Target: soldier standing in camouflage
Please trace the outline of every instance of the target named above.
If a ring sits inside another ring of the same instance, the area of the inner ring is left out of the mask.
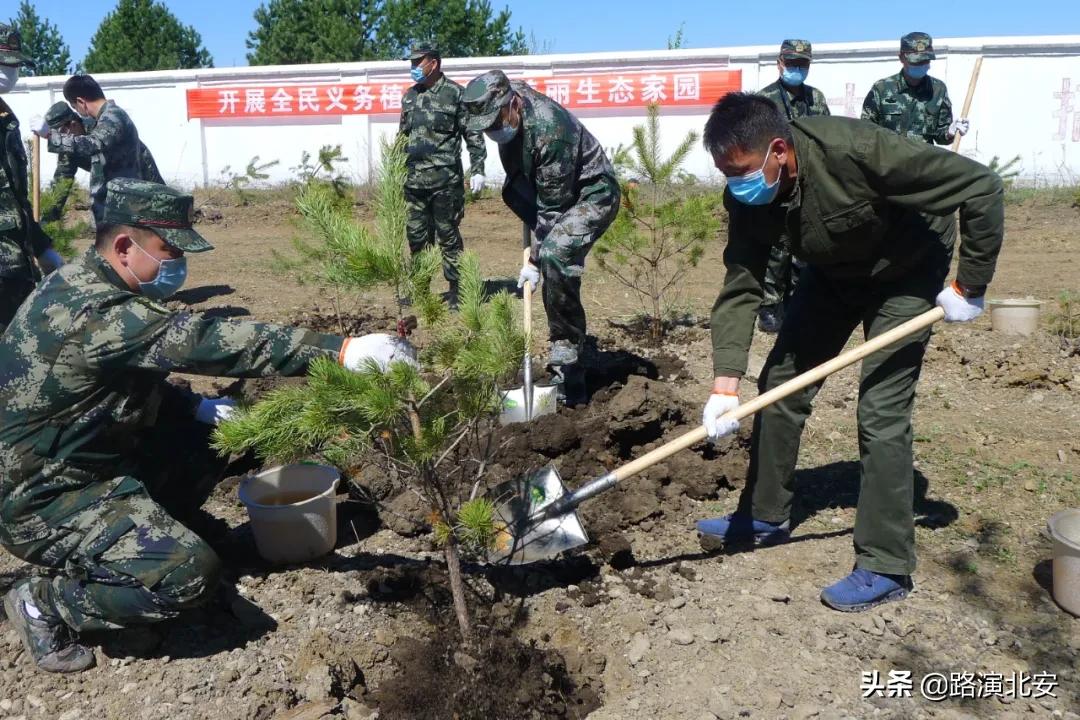
[[[62,265],[64,261],[52,247],[52,242],[35,221],[29,199],[26,154],[19,128],[18,118],[4,100],[0,98],[0,221],[0,334],[4,330],[18,308],[40,279],[42,270],[47,273]],[[0,24],[0,95],[8,93],[18,80],[20,67],[34,65],[22,50],[21,34],[9,26]]]
[[[467,128],[465,112],[461,103],[462,87],[445,76],[441,70],[441,55],[432,44],[422,44],[413,47],[406,59],[411,62],[411,77],[416,83],[403,97],[398,133],[406,138],[407,176],[404,190],[407,206],[407,234],[411,253],[416,254],[437,241],[441,250],[444,276],[449,284],[450,305],[456,305],[458,290],[457,258],[464,247],[459,227],[464,211],[464,184],[460,142],[465,141],[470,157],[469,184],[471,192],[478,192],[483,188],[486,150],[482,134]]]
[[[329,357],[356,371],[372,360],[384,368],[394,361],[415,362],[413,349],[403,340],[384,334],[347,338],[276,325],[171,311],[159,303],[184,284],[187,254],[207,251],[213,247],[191,228],[193,198],[165,186],[132,179],[110,180],[94,247],[46,279],[27,299],[0,340],[0,544],[19,559],[50,569],[52,573],[18,582],[4,597],[5,614],[39,667],[50,672],[76,672],[93,664],[93,652],[77,642],[74,632],[120,628],[170,618],[214,595],[221,564],[213,549],[185,525],[221,478],[226,464],[208,446],[211,428],[233,410],[230,399],[206,399],[165,382],[170,372],[236,377],[304,374],[314,358]]]
[[[800,117],[830,114],[826,98],[821,91],[805,83],[812,59],[812,46],[809,41],[798,39],[787,39],[782,42],[777,63],[779,74],[778,80],[760,90],[760,94],[769,98],[782,110],[789,121]],[[758,314],[758,326],[763,332],[776,333],[781,323],[784,305],[794,290],[801,265],[793,260],[785,236],[780,243],[772,248],[764,282],[764,298]]]
[[[586,315],[579,296],[586,254],[615,218],[620,205],[620,190],[613,168],[596,138],[565,108],[520,80],[511,82],[502,71],[492,70],[472,80],[466,88],[463,101],[469,112],[469,128],[483,132],[497,144],[506,177],[502,192],[504,201],[531,230],[535,239],[530,260],[520,270],[518,287],[528,281],[534,290],[543,276],[543,300],[549,326],[550,345],[548,362],[565,403],[571,406],[588,401],[583,368],[580,361],[586,337]]]
[[[930,34],[912,31],[901,38],[899,57],[903,67],[898,74],[877,81],[865,98],[861,118],[914,140],[943,145],[951,143],[956,135],[965,135],[969,129],[969,120],[962,118],[953,120],[952,108],[945,83],[928,75],[931,61],[936,58]],[[943,217],[927,216],[927,221],[941,236],[942,243],[951,248],[956,244],[956,221],[952,216]]]
[[[98,83],[90,75],[74,75],[64,83],[64,97],[80,116],[95,120],[93,128],[83,135],[60,133],[53,135],[47,122],[43,121],[33,132],[48,140],[48,148],[50,152],[91,159],[89,186],[94,220],[100,223],[104,205],[106,183],[115,178],[142,178],[141,144],[136,127],[129,116],[114,101],[106,99]]]
[[[62,216],[77,170],[91,171],[91,158],[78,156],[72,153],[59,153],[52,183],[55,194],[55,203],[42,218],[43,222],[58,221]],[[87,123],[93,126],[92,122],[85,123],[71,108],[66,102],[56,102],[47,112],[44,118],[52,133],[70,134],[77,136],[85,135]],[[141,179],[150,182],[164,184],[152,154],[145,144],[140,142]]]

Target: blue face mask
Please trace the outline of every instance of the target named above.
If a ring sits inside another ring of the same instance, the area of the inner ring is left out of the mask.
[[[919,65],[913,65],[905,67],[905,72],[907,76],[914,80],[920,80],[927,75],[930,67],[929,63]]]
[[[757,170],[741,176],[727,178],[727,186],[732,195],[737,201],[749,205],[765,205],[770,203],[775,199],[779,189],[780,178],[779,173],[776,180],[770,184],[765,180],[764,169],[771,153],[771,143],[764,160],[762,166]]]
[[[133,241],[134,245],[158,265],[158,271],[153,281],[145,282],[141,281],[128,267],[128,272],[137,280],[142,294],[147,297],[157,300],[163,300],[175,294],[183,285],[186,279],[187,271],[186,257],[162,260],[158,260]]]
[[[505,124],[496,129],[485,131],[486,136],[498,144],[506,144],[512,141],[516,136],[518,128]]]
[[[784,84],[791,87],[797,87],[802,85],[807,77],[809,68],[801,67],[784,67],[781,73],[781,79]]]

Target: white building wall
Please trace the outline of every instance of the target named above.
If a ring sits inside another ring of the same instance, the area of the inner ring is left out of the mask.
[[[271,183],[290,179],[303,151],[315,153],[321,145],[342,145],[352,179],[364,182],[376,160],[379,137],[396,132],[397,115],[355,115],[340,117],[223,119],[187,119],[186,93],[187,88],[257,84],[351,83],[382,80],[405,80],[407,67],[402,61],[127,73],[96,76],[108,95],[131,114],[167,181],[185,187],[218,182],[226,165],[241,173],[253,156],[281,162],[269,171]],[[960,112],[976,57],[984,57],[970,116],[973,131],[963,140],[961,151],[987,163],[995,155],[1005,160],[1020,155],[1023,181],[1051,184],[1080,183],[1080,36],[938,39],[931,74],[947,82],[956,114]],[[688,50],[576,54],[491,58],[446,59],[443,70],[460,82],[494,67],[514,76],[698,69],[740,69],[744,91],[759,88],[775,80],[777,45]],[[833,114],[858,116],[863,99],[875,80],[899,71],[897,40],[854,43],[816,43],[809,82],[826,93]],[[29,120],[62,98],[63,77],[24,78],[6,98],[29,132]],[[632,127],[642,121],[644,108],[582,111],[577,114],[606,148],[630,141]],[[708,108],[672,110],[662,117],[662,133],[670,148],[691,129],[701,132]],[[718,176],[703,149],[690,156],[685,169],[706,180]],[[488,142],[487,177],[495,179],[502,175],[495,145]],[[43,177],[51,177],[56,157],[43,152]]]

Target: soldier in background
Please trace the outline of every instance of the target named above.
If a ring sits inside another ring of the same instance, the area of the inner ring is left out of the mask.
[[[407,234],[411,253],[416,254],[437,241],[441,250],[444,276],[449,284],[449,301],[456,306],[458,291],[457,259],[464,247],[459,228],[464,212],[464,178],[461,157],[461,141],[465,141],[470,156],[469,187],[472,192],[479,192],[484,184],[485,144],[481,133],[467,130],[465,112],[461,104],[462,87],[445,76],[441,70],[441,56],[435,45],[425,43],[413,47],[405,59],[411,61],[411,76],[415,83],[403,96],[398,133],[406,138],[407,176],[404,190],[407,207]]]
[[[826,98],[821,91],[805,83],[812,60],[812,46],[810,42],[802,39],[787,39],[782,42],[777,62],[778,80],[760,90],[760,94],[766,96],[779,107],[789,121],[800,117],[830,114]],[[758,313],[758,328],[765,332],[776,333],[782,321],[784,305],[794,290],[801,264],[793,260],[785,235],[778,244],[772,248],[764,282],[764,297]]]
[[[65,82],[63,93],[70,106],[82,117],[94,120],[95,124],[86,134],[52,133],[48,123],[44,121],[33,131],[41,137],[48,139],[48,148],[50,152],[90,159],[90,181],[89,185],[94,221],[100,223],[104,205],[106,183],[115,178],[142,178],[141,146],[137,130],[129,115],[111,100],[107,100],[99,84],[90,75],[74,75]]]
[[[53,186],[55,193],[55,203],[42,218],[42,222],[51,222],[59,220],[62,216],[77,170],[91,171],[91,158],[68,153],[59,153],[53,177]],[[87,126],[93,127],[96,123],[89,119],[85,122],[71,108],[66,102],[56,102],[47,112],[44,118],[52,133],[70,134],[77,136],[85,135]],[[160,184],[164,184],[152,154],[140,140],[140,179]]]
[[[951,102],[944,82],[928,75],[931,61],[936,58],[930,34],[912,31],[901,38],[899,57],[903,67],[898,74],[878,80],[865,98],[861,118],[913,140],[940,145],[951,143],[957,134],[964,135],[969,131],[969,122],[966,118],[953,119]],[[929,225],[940,234],[942,243],[951,249],[956,243],[956,222],[954,216],[926,216]]]
[[[586,254],[618,214],[621,192],[612,166],[595,137],[564,107],[520,81],[510,81],[502,71],[492,70],[470,81],[462,98],[469,114],[468,127],[473,131],[482,131],[497,144],[506,177],[501,195],[508,206],[530,228],[535,239],[530,260],[524,264],[519,275],[519,288],[528,282],[534,289],[543,275],[543,301],[548,321],[550,342],[548,362],[564,402],[571,406],[585,402],[588,397],[581,357],[586,339],[586,315],[579,296]]]
[[[211,547],[185,525],[223,475],[226,464],[208,445],[213,426],[232,412],[232,400],[205,398],[165,382],[169,372],[235,377],[304,374],[314,358],[331,357],[352,371],[374,361],[383,368],[395,361],[415,362],[413,350],[406,341],[380,333],[351,339],[277,325],[172,311],[160,303],[180,288],[186,277],[186,254],[213,249],[191,226],[193,198],[165,186],[126,178],[109,181],[95,244],[83,255],[48,277],[23,304],[0,340],[0,545],[20,559],[52,570],[51,576],[30,577],[15,584],[3,599],[7,618],[39,668],[52,672],[77,672],[93,664],[93,652],[79,643],[73,633],[126,627],[170,618],[214,595],[221,563]]]
[[[35,220],[29,198],[26,153],[19,129],[20,124],[12,109],[0,97],[0,207],[0,334],[4,330],[19,307],[41,277],[41,270],[47,273],[62,265],[64,261],[52,247],[52,242]],[[21,34],[9,25],[0,24],[0,95],[8,93],[18,80],[20,67],[34,65],[23,52]]]

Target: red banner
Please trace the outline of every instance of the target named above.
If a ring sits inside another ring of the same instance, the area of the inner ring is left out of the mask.
[[[367,83],[245,86],[187,89],[188,118],[233,118],[385,114],[399,114],[403,95],[411,86],[412,82],[373,82]],[[647,73],[597,73],[576,75],[520,78],[569,109],[630,107],[639,108],[655,103],[670,107],[710,106],[728,92],[741,90],[741,70],[667,70]]]

